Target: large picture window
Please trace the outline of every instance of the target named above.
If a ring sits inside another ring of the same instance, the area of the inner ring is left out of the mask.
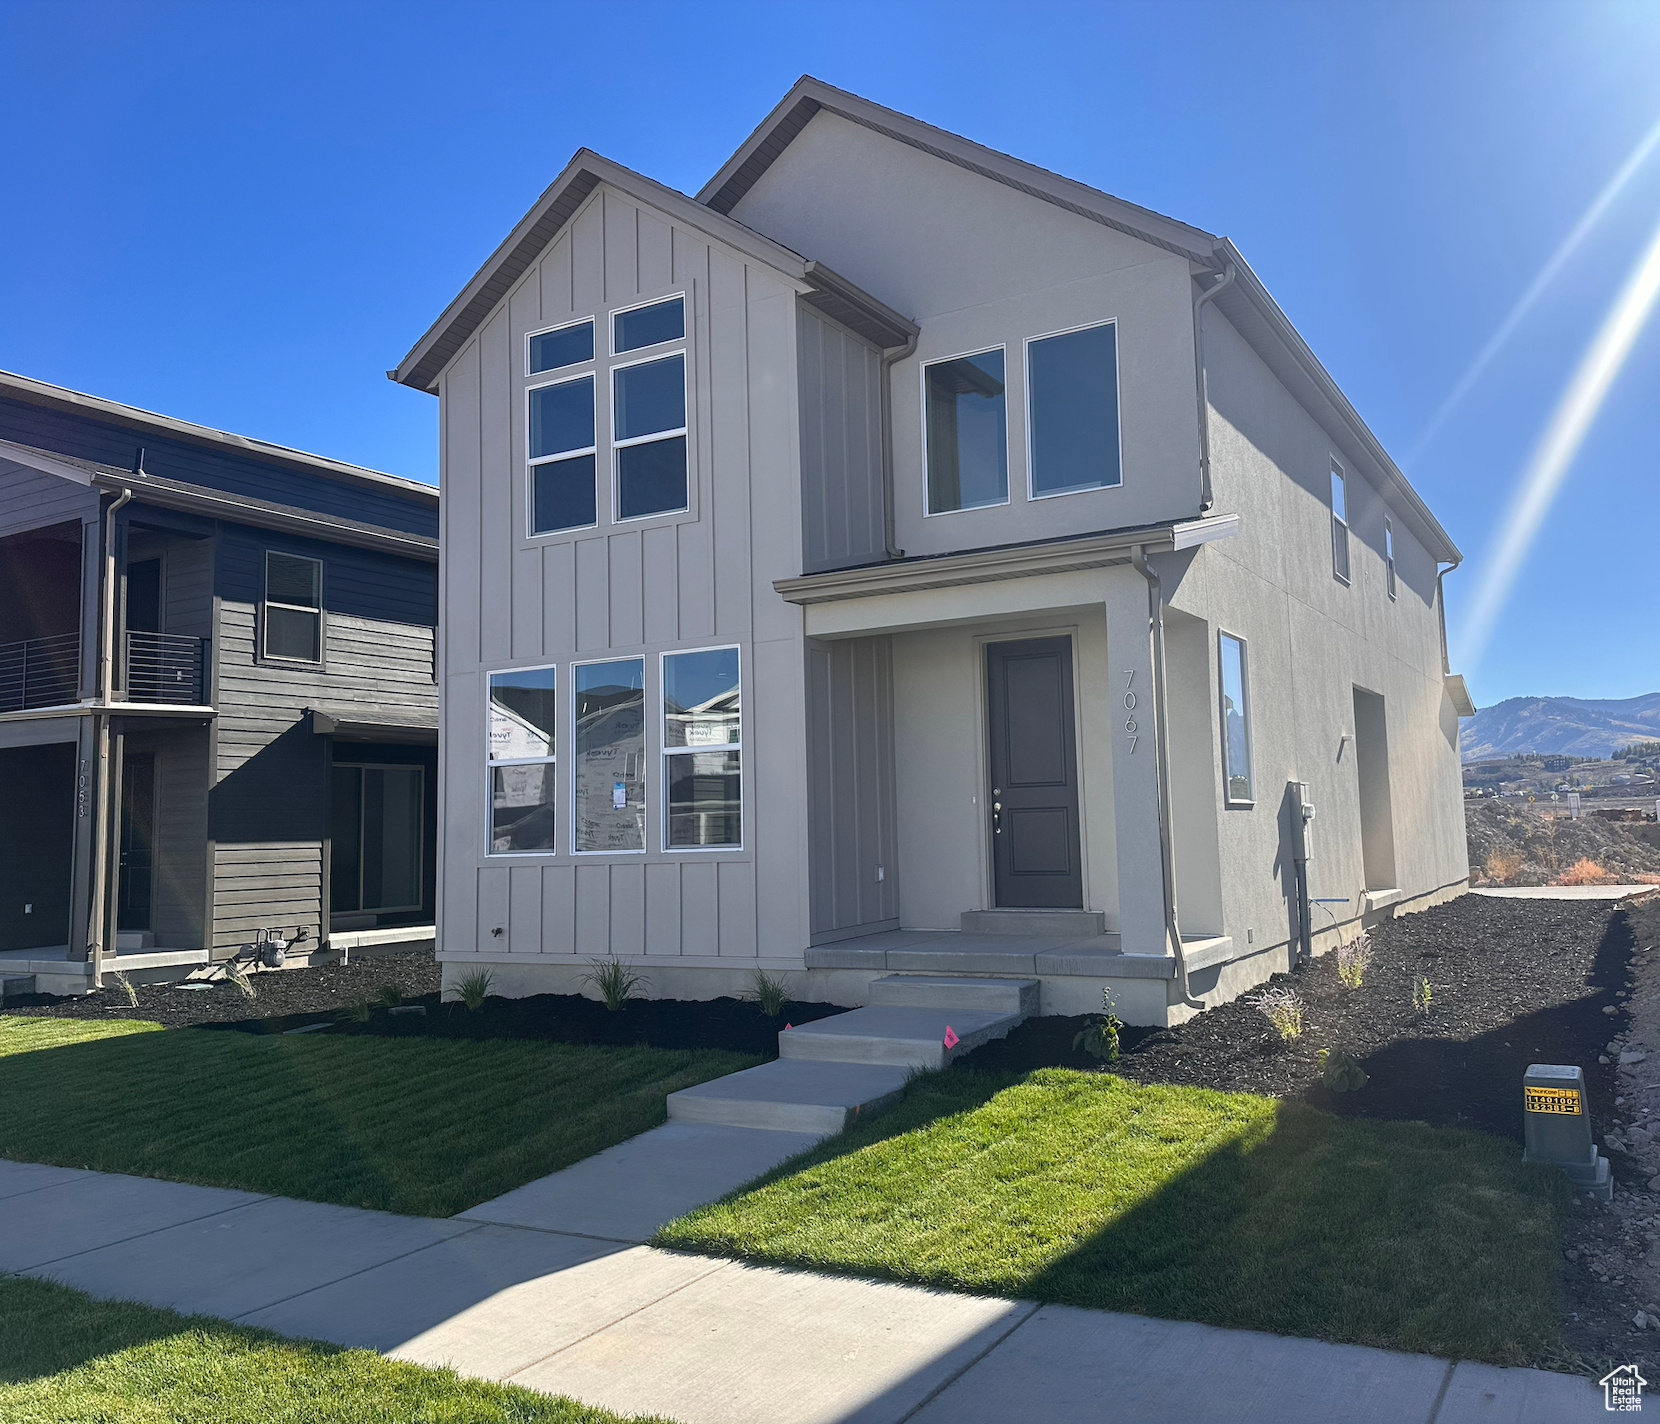
[[[668,654],[663,657],[663,749],[666,802],[665,849],[738,847],[742,842],[741,789],[741,685],[739,651],[736,647]]]
[[[330,913],[410,912],[422,909],[424,805],[425,799],[423,767],[337,763],[333,765],[330,895]]]
[[[676,354],[613,369],[613,441],[616,454],[617,517],[624,520],[680,511],[688,508],[686,384],[685,354]]]
[[[1121,477],[1116,324],[1107,323],[1078,330],[1034,339],[1027,344],[1030,475],[1030,496],[1040,498],[1120,485]]]
[[[924,368],[927,483],[927,513],[935,514],[1008,503],[1005,352],[1001,348],[930,364]]]
[[[488,740],[487,755],[491,805],[490,854],[549,853],[555,850],[557,683],[555,667],[543,667],[492,673],[489,677]]]
[[[1227,801],[1231,804],[1248,804],[1254,802],[1249,700],[1249,678],[1246,643],[1241,639],[1223,631],[1219,636],[1221,708],[1221,736]]]
[[[597,524],[595,380],[591,373],[565,381],[533,387],[528,391],[528,450],[531,475],[531,532],[538,535]]]
[[[263,620],[263,656],[272,659],[316,663],[322,661],[322,562],[315,559],[268,551],[266,557]]]
[[[636,852],[645,849],[644,724],[644,659],[630,658],[574,666],[574,850],[579,853]]]

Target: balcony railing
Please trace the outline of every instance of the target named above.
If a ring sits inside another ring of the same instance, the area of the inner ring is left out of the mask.
[[[197,706],[206,705],[205,669],[207,639],[195,637],[129,630],[126,645],[126,699],[132,702],[176,704]]]
[[[70,633],[0,645],[0,713],[75,703],[79,697],[80,671],[80,639],[78,633]]]

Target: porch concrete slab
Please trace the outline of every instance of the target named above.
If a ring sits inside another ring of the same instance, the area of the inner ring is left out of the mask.
[[[102,1298],[135,1300],[180,1311],[235,1318],[475,1229],[469,1222],[404,1216],[274,1197],[50,1263],[33,1272]]]
[[[1012,1419],[1121,1421],[1125,1424],[1406,1424],[1429,1424],[1451,1364],[1431,1357],[1059,1306],[1045,1306],[914,1415],[915,1424],[1003,1424]]]
[[[571,1166],[461,1213],[460,1219],[633,1242],[648,1240],[662,1225],[741,1186],[817,1143],[822,1135],[673,1120]]]
[[[1026,1303],[942,1293],[912,1287],[732,1263],[512,1376],[511,1382],[624,1412],[663,1414],[688,1424],[896,1424],[1013,1329],[1036,1308]],[[1059,1418],[1020,1407],[1002,1418]],[[1098,1395],[1082,1418],[1097,1418],[1105,1395]]]
[[[0,1270],[22,1273],[119,1242],[264,1201],[260,1194],[112,1174],[85,1172],[46,1191],[30,1192],[0,1201]]]
[[[1021,1013],[961,1007],[949,1008],[882,1005],[861,1008],[822,1019],[779,1033],[780,1054],[785,1059],[904,1065],[929,1069],[941,1069],[954,1057],[1008,1033],[1021,1023]],[[943,1042],[948,1028],[957,1036],[955,1045],[948,1049]]]
[[[1569,1424],[1607,1418],[1603,1391],[1589,1379],[1531,1369],[1501,1367],[1463,1361],[1455,1369],[1434,1424]]]
[[[862,1113],[897,1097],[911,1071],[904,1067],[782,1059],[675,1092],[667,1098],[670,1120],[774,1129],[822,1136],[840,1130]]]
[[[1174,957],[1162,955],[1123,954],[1085,941],[1039,952],[1035,957],[1037,972],[1043,975],[1100,978],[1175,978]]]
[[[88,1174],[77,1169],[18,1162],[0,1159],[0,1203],[7,1198],[70,1182]],[[0,1227],[6,1222],[5,1208],[0,1206]]]
[[[872,947],[862,940],[833,942],[808,948],[805,957],[806,967],[810,969],[850,969],[880,972],[887,968],[887,952],[885,947]]]

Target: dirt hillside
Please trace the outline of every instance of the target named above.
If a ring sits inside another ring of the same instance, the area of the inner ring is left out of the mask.
[[[1466,802],[1467,841],[1472,885],[1539,886],[1560,883],[1660,883],[1660,825],[1611,822],[1589,813],[1575,822],[1564,812],[1547,812],[1520,800],[1494,799]]]

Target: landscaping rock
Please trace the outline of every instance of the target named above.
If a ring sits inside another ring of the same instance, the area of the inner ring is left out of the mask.
[[[1619,1062],[1621,1066],[1628,1066],[1644,1062],[1648,1056],[1646,1052],[1639,1050],[1627,1050],[1620,1053]]]

